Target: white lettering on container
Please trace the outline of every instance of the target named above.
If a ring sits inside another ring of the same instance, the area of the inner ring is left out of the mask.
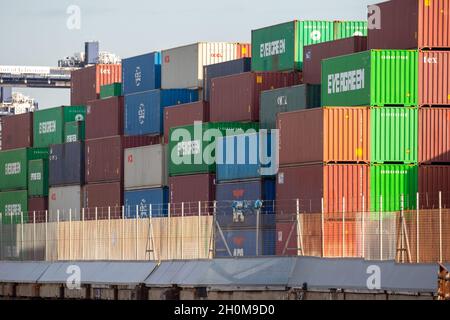
[[[179,142],[177,145],[177,150],[178,156],[182,157],[183,156],[196,155],[201,153],[200,147],[201,145],[199,140],[197,140],[193,141]]]
[[[21,166],[20,162],[16,162],[14,163],[6,163],[5,166],[5,175],[13,175],[20,174],[21,172]]]
[[[39,134],[44,134],[56,132],[56,121],[46,121],[48,122],[43,122],[39,123]]]
[[[365,88],[365,70],[363,69],[356,70],[328,75],[328,94],[341,93],[351,91],[361,90]]]
[[[286,51],[286,40],[284,39],[280,39],[282,40],[278,40],[266,43],[262,43],[260,46],[260,56],[261,58],[268,57],[276,55],[284,54]]]

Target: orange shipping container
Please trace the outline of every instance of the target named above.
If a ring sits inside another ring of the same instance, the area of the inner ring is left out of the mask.
[[[450,109],[444,108],[421,108],[419,111],[419,162],[426,164],[450,163]]]
[[[450,51],[421,51],[419,54],[419,102],[420,106],[446,106],[450,105]]]

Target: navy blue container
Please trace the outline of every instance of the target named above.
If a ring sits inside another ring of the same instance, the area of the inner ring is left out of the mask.
[[[243,59],[234,60],[216,64],[209,65],[204,67],[204,101],[210,101],[211,83],[213,78],[221,77],[236,74],[247,72],[251,72],[251,58],[241,58]]]
[[[85,153],[84,142],[74,142],[62,144],[54,145],[50,146],[49,155],[49,185],[53,187],[57,186],[80,185],[84,185],[85,169]]]
[[[0,87],[0,103],[12,103],[12,87]]]
[[[125,218],[136,218],[136,206],[139,206],[139,218],[147,218],[151,216],[154,217],[166,217],[168,214],[168,188],[164,187],[164,188],[145,189],[130,191],[125,191]],[[150,204],[151,206],[151,213],[150,210]]]
[[[164,120],[163,113],[165,107],[198,101],[198,90],[178,89],[171,89],[169,90],[155,90],[138,93],[125,96],[125,108],[124,127],[125,135],[131,136],[142,135],[158,135],[163,134],[163,124]]]
[[[85,45],[85,63],[88,64],[96,64],[98,63],[99,55],[99,42],[86,42]]]
[[[153,90],[161,88],[161,52],[154,52],[129,58],[122,60],[122,71],[123,95]]]
[[[240,230],[222,230],[224,238],[222,237],[220,232],[216,232],[215,251],[215,257],[226,257],[235,256],[253,257],[258,256],[266,256],[275,255],[276,249],[276,232],[275,228],[271,228],[267,229],[261,229],[258,236],[258,241],[257,238],[257,234],[256,229]],[[223,238],[225,240],[230,252],[227,251]],[[257,247],[257,242],[258,244],[258,250]]]

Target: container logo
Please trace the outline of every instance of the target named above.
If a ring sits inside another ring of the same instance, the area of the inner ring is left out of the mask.
[[[320,41],[321,39],[321,35],[322,37],[321,31],[317,30],[313,30],[310,34],[310,36],[311,40],[316,41]]]
[[[111,70],[107,69],[102,69],[104,68],[100,69],[100,74],[105,75],[109,75],[111,74]]]
[[[266,43],[262,43],[260,46],[260,58],[271,57],[269,56],[280,55],[286,53],[286,40],[284,39],[280,39],[282,40],[278,40]]]
[[[48,121],[39,123],[39,134],[45,134],[52,133],[56,132],[56,121],[52,120],[54,121]]]
[[[277,102],[278,106],[287,106],[288,104],[288,97],[286,96],[280,96],[277,98]]]
[[[312,59],[312,54],[311,50],[309,50],[305,52],[305,60],[309,61],[310,60]]]
[[[284,184],[284,174],[282,171],[280,174],[279,172],[278,179],[278,184]]]
[[[76,142],[77,140],[77,135],[75,134],[71,135],[67,135],[66,138],[66,143]]]
[[[75,121],[77,122],[84,121],[84,115],[82,114],[77,114],[75,117]]]
[[[201,142],[198,140],[193,141],[179,142],[177,145],[177,152],[179,157],[194,155],[200,154],[201,152]]]
[[[135,74],[134,73],[135,83],[136,87],[139,87],[141,85],[142,77],[142,72],[140,67],[138,67],[140,66],[136,67]]]
[[[42,179],[41,173],[39,172],[35,172],[37,173],[31,173],[30,178],[31,181],[41,181]]]
[[[435,57],[424,57],[424,64],[438,64],[438,59]]]
[[[19,174],[21,173],[21,166],[20,162],[16,162],[14,163],[6,163],[5,166],[5,175],[7,176]]]
[[[139,217],[144,218],[149,217],[149,205],[148,205],[146,200],[142,198],[139,204]]]
[[[236,189],[238,190],[233,190],[233,197],[236,198],[242,198],[244,196],[245,192],[245,190],[241,189]]]
[[[142,102],[139,106],[138,111],[138,120],[140,125],[143,125],[145,122],[145,106]]]
[[[167,54],[164,58],[164,62],[166,63],[170,63],[170,56],[168,55]]]
[[[21,215],[22,211],[21,204],[9,204],[5,205],[5,215],[8,216],[17,216]]]
[[[221,53],[212,53],[211,56],[211,58],[223,58],[223,54]]]
[[[365,88],[365,69],[358,69],[351,71],[333,74],[328,74],[328,94],[332,94],[341,93],[352,91],[361,90]]]
[[[129,164],[130,163],[133,163],[133,155],[129,155],[127,160]]]

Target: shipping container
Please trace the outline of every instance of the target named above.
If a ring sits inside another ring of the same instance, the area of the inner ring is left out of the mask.
[[[58,187],[49,189],[49,207],[48,220],[49,222],[66,221],[72,220],[73,221],[78,221],[81,219],[81,215],[80,210],[84,207],[82,194],[82,190],[81,186],[67,186],[65,187]]]
[[[311,84],[321,84],[321,63],[323,59],[325,59],[361,52],[367,50],[367,37],[359,36],[341,39],[307,46],[305,46],[304,51],[303,70],[302,74],[304,83]]]
[[[124,129],[126,135],[159,135],[163,133],[164,119],[164,108],[171,106],[198,101],[198,90],[176,89],[171,90],[156,90],[139,93],[125,96],[125,110]]]
[[[242,58],[251,56],[251,49],[249,44],[230,43],[220,42],[202,42],[162,51],[162,89],[190,88],[197,88],[203,86],[203,76],[204,66]]]
[[[216,169],[215,152],[217,138],[222,136],[256,132],[259,128],[258,123],[227,123],[220,122],[216,123],[207,123],[200,125],[192,125],[179,127],[170,129],[170,135],[168,155],[169,155],[169,176],[192,174],[207,173],[215,173]]]
[[[419,51],[419,106],[444,106],[448,107],[450,104],[450,51]]]
[[[48,159],[48,149],[44,148],[26,148],[22,149],[17,149],[0,152],[0,190],[28,189],[28,162],[32,160],[43,159]]]
[[[121,182],[110,182],[112,183],[89,184],[84,187],[85,220],[93,220],[120,219],[123,215],[122,211],[123,201],[123,187]]]
[[[435,209],[439,208],[439,193],[441,193],[441,208],[450,208],[450,166],[446,165],[423,165],[419,167],[419,186],[418,190],[420,195],[419,202],[419,209]]]
[[[322,61],[322,106],[417,106],[418,102],[418,52],[414,50],[372,50],[323,60]]]
[[[22,114],[14,115],[2,117],[1,132],[1,150],[8,150],[31,147],[33,146],[33,113],[26,113]]]
[[[369,22],[377,28],[370,28],[368,33],[369,49],[437,49],[450,47],[450,40],[448,36],[450,32],[450,24],[448,0],[395,0],[377,4],[377,10],[369,9],[368,15]]]
[[[75,142],[69,143],[55,145],[50,146],[49,166],[49,185],[53,187],[57,186],[76,185],[83,185],[85,176],[85,157],[84,142]]]
[[[275,242],[276,232],[275,228],[263,228],[257,232],[255,229],[244,229],[222,230],[222,232],[216,232],[215,249],[215,257],[246,257],[267,256],[271,256],[275,255]]]
[[[53,144],[59,144],[64,143],[65,139],[64,132],[65,124],[69,122],[80,121],[84,121],[86,116],[86,108],[83,106],[64,106],[56,108],[46,109],[34,112],[34,123],[33,127],[34,135],[33,142],[34,140],[34,147],[41,148],[48,147]]]
[[[192,125],[196,122],[209,122],[209,103],[202,101],[187,104],[183,104],[176,106],[172,106],[169,108],[164,108],[164,143],[169,143],[169,130],[176,127],[188,125]]]
[[[168,182],[168,177],[167,166],[168,162],[167,155],[167,146],[158,144],[144,147],[125,149],[124,162],[124,186],[125,190],[142,189],[146,189],[167,186]]]
[[[29,197],[48,197],[49,181],[49,163],[48,159],[39,159],[37,160],[33,160],[29,161],[28,166],[28,193]]]
[[[64,135],[65,133],[64,143],[79,142],[81,142],[85,140],[85,121],[76,121],[72,122],[69,122],[65,124]]]
[[[203,95],[203,100],[210,101],[210,97],[212,80],[214,78],[222,77],[251,71],[251,58],[243,58],[241,59],[233,60],[215,64],[212,64],[204,67],[204,72]]]
[[[395,108],[390,107],[388,108],[374,108],[370,110],[371,132],[370,136],[371,142],[371,154],[370,158],[371,163],[418,163],[418,108],[403,108],[405,107]]]
[[[196,174],[198,175],[175,176],[169,178],[169,189],[170,193],[169,198],[171,206],[171,216],[185,216],[202,215],[212,215],[214,210],[215,192],[216,186],[215,175],[209,174]]]
[[[93,139],[109,137],[117,135],[123,135],[124,119],[124,97],[113,97],[106,99],[89,101],[86,108],[86,139]]]
[[[369,163],[370,151],[370,109],[353,107],[330,107],[320,109],[304,110],[278,114],[277,125],[279,132],[279,156],[280,166],[304,164],[309,163],[335,163],[340,162]]]
[[[368,25],[367,21],[334,21],[334,39],[336,40],[353,37],[358,36],[367,36],[368,32]]]
[[[102,86],[101,85],[100,95],[100,99],[104,99],[112,97],[117,97],[122,96],[122,83],[112,83],[114,84],[110,84]]]
[[[441,163],[450,164],[450,109],[444,108],[420,108],[419,113],[419,163],[436,164]]]
[[[268,72],[260,73],[249,72],[213,79],[212,83],[210,109],[210,119],[212,122],[227,121],[259,121],[260,99],[260,95],[262,91],[291,86],[296,85],[301,83],[301,74],[297,72],[282,73]]]
[[[76,70],[71,72],[71,105],[86,105],[88,101],[99,99],[100,90],[102,86],[114,83],[122,82],[122,68],[121,64],[100,64]]]
[[[48,218],[48,198],[46,197],[37,197],[35,198],[29,198],[28,201],[28,219],[29,223],[45,223],[46,221],[46,213],[47,215],[47,220]]]
[[[163,188],[143,189],[141,190],[125,191],[125,217],[130,219],[131,218],[136,218],[136,212],[138,212],[138,218],[160,217],[164,217],[168,215],[168,210],[167,206],[168,200],[168,187]]]
[[[0,192],[0,211],[2,219],[2,224],[15,224],[28,223],[28,201],[27,190],[21,190],[19,191]]]
[[[299,213],[322,213],[321,201],[323,197],[323,212],[328,214],[333,213],[340,213],[345,209],[346,213],[355,212],[361,212],[365,209],[369,208],[370,190],[370,166],[363,164],[334,164],[330,165],[317,164],[280,168],[277,178],[276,195],[276,201],[277,205],[276,210],[277,214],[283,214],[290,215],[297,212],[296,199],[299,199]]]
[[[122,60],[122,64],[123,94],[125,95],[158,89],[161,89],[161,52],[153,52],[150,53],[128,58]]]

